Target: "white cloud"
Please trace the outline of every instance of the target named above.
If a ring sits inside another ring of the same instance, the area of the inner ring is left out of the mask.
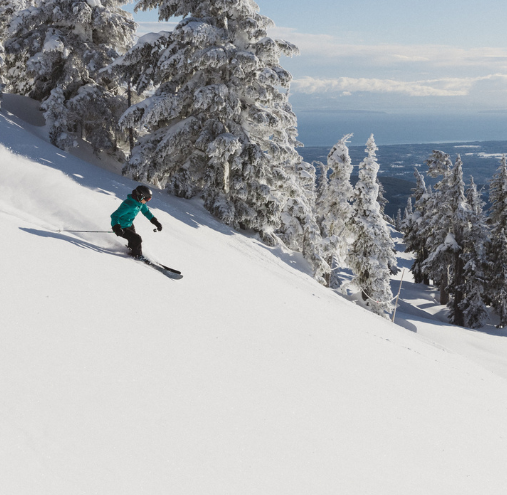
[[[494,74],[486,76],[471,78],[449,78],[409,81],[400,81],[389,79],[363,78],[354,78],[344,77],[333,79],[306,77],[294,80],[290,89],[295,93],[315,94],[320,93],[340,93],[347,96],[357,92],[380,93],[397,93],[412,96],[425,97],[429,96],[438,97],[446,97],[467,96],[477,85],[487,81],[501,82],[507,90],[507,75],[499,74]]]
[[[471,67],[484,68],[488,67],[490,73],[507,71],[507,48],[493,48],[489,47],[471,48],[462,48],[454,46],[425,44],[413,45],[389,44],[370,45],[348,42],[341,37],[322,34],[314,34],[302,33],[292,28],[275,27],[270,30],[269,34],[274,37],[286,39],[299,47],[302,57],[309,57],[327,60],[333,64],[353,61],[355,65],[374,66],[402,66],[410,64],[416,64],[423,67],[453,68],[460,67],[470,68]]]

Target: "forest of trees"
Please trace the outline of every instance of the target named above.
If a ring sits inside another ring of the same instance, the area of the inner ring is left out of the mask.
[[[288,99],[292,76],[280,64],[280,57],[298,55],[298,48],[288,41],[271,38],[267,32],[273,21],[261,14],[254,0],[139,0],[135,10],[157,9],[160,21],[182,18],[173,31],[151,33],[136,40],[136,25],[131,15],[121,9],[121,0],[0,0],[0,90],[38,99],[50,130],[51,143],[65,150],[78,145],[78,138],[88,141],[96,152],[111,152],[124,163],[123,175],[185,198],[200,197],[209,212],[232,228],[253,232],[267,245],[283,245],[304,255],[319,282],[336,290],[358,292],[372,311],[385,317],[393,308],[390,278],[397,270],[395,252],[384,208],[386,202],[378,177],[377,148],[372,134],[366,145],[364,161],[357,163],[359,179],[353,188],[350,179],[353,168],[347,145],[351,135],[343,136],[330,151],[326,163],[307,164],[298,152],[297,120]],[[448,304],[452,323],[479,328],[487,317],[487,305],[499,313],[502,326],[507,323],[507,171],[505,159],[491,183],[489,218],[485,214],[480,192],[472,181],[465,192],[460,156],[453,165],[448,154],[436,150],[428,160],[428,176],[440,179],[433,189],[426,187],[423,175],[416,171],[417,186],[403,218],[400,211],[394,224],[404,233],[407,250],[414,253],[413,274],[416,282],[439,286],[442,304]],[[344,270],[350,274],[345,283]]]
[[[459,154],[453,164],[449,155],[441,151],[435,151],[427,160],[429,177],[440,179],[433,188],[426,188],[424,177],[416,169],[415,174],[417,185],[412,196],[415,202],[408,204],[403,221],[398,213],[397,225],[403,233],[407,252],[413,252],[415,257],[412,269],[416,283],[430,284],[430,280],[440,291],[440,304],[448,306],[450,323],[471,328],[480,328],[488,319],[488,306],[492,307],[500,317],[499,326],[504,327],[507,323],[507,239],[505,235],[507,223],[507,162],[504,154],[497,172],[489,184],[489,210],[485,211],[485,202],[472,177],[467,189],[463,180],[462,161]]]

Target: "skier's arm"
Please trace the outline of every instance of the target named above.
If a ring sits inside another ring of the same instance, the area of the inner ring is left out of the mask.
[[[141,211],[146,218],[151,221],[154,217],[153,213],[152,213],[146,205],[147,204],[143,204],[141,208]]]

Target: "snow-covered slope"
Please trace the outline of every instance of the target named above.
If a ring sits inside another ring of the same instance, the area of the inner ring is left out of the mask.
[[[214,221],[197,202],[183,201],[157,191],[149,205],[165,229],[157,234],[143,217],[135,221],[148,255],[183,271],[185,277],[177,282],[127,258],[122,240],[108,233],[72,234],[58,230],[109,230],[109,215],[135,186],[133,182],[60,151],[33,134],[34,129],[3,109],[0,115],[0,224],[2,231],[0,270],[0,492],[12,495],[120,494],[124,495],[211,494],[257,495],[336,494],[501,494],[507,489],[507,380],[505,355],[495,355],[499,365],[488,368],[488,358],[501,337],[481,334],[477,352],[460,352],[460,334],[444,324],[446,343],[439,343],[440,328],[425,320],[422,325],[435,330],[427,337],[383,319],[315,283],[300,255],[269,248]],[[416,331],[418,317],[404,308],[399,322]]]

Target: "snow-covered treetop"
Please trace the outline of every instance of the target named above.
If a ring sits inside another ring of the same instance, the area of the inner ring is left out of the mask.
[[[426,162],[429,168],[428,173],[429,177],[435,178],[441,175],[445,175],[451,170],[452,166],[452,162],[449,154],[435,149],[430,157]]]
[[[328,155],[328,164],[336,173],[340,173],[347,172],[350,174],[353,168],[351,161],[347,144],[350,140],[354,134],[347,134],[340,139],[332,148]]]
[[[448,189],[450,197],[449,200],[454,202],[458,208],[464,208],[464,207],[468,208],[464,191],[465,184],[463,178],[463,163],[460,155],[458,154],[453,168],[452,169],[450,188]]]
[[[159,20],[165,21],[173,17],[193,17],[200,18],[209,16],[218,17],[223,16],[225,12],[229,18],[238,18],[242,17],[256,20],[259,16],[267,20],[268,24],[272,24],[272,21],[258,14],[259,9],[258,5],[252,0],[151,0],[140,0],[135,7],[135,11],[144,11],[158,9],[159,13]]]
[[[413,190],[412,188],[413,194],[413,196],[416,202],[420,200],[423,196],[427,194],[427,189],[425,184],[425,180],[423,174],[421,174],[417,168],[414,168],[414,176],[416,179],[416,186]]]
[[[365,152],[367,153],[367,157],[363,160],[359,166],[359,179],[355,186],[356,192],[356,197],[369,198],[369,199],[365,206],[370,209],[374,209],[380,211],[380,206],[377,201],[379,187],[377,183],[377,174],[379,169],[379,165],[375,155],[378,148],[375,143],[373,134],[372,133],[366,144]]]
[[[483,213],[483,209],[485,202],[481,198],[479,193],[477,189],[477,186],[474,180],[473,175],[470,178],[470,184],[466,192],[467,201],[475,215],[480,215]]]

